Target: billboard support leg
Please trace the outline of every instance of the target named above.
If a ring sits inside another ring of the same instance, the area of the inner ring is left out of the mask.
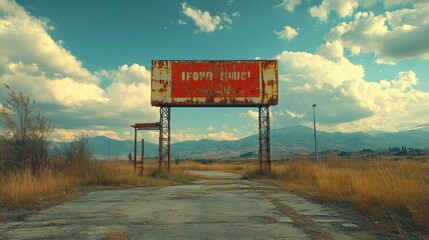
[[[133,158],[134,162],[133,165],[134,163],[134,171],[136,171],[137,163],[137,156],[136,158],[137,152],[137,128],[135,128],[134,137],[134,154]]]
[[[170,172],[170,107],[160,107],[160,126],[159,131],[160,129],[159,138],[159,171],[163,171],[163,169],[167,169],[168,172]]]
[[[262,106],[260,107],[259,108],[259,118],[258,116],[259,122],[259,153],[258,155],[260,167],[260,171],[270,173],[271,171],[271,160],[270,137],[270,121],[269,106]]]

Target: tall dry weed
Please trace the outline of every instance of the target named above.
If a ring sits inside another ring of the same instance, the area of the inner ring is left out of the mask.
[[[65,190],[69,187],[69,181],[67,178],[61,177],[56,174],[51,170],[46,168],[37,174],[33,174],[31,170],[27,169],[22,172],[16,172],[8,174],[2,177],[0,181],[0,204],[16,207],[21,206],[31,206],[37,203],[41,197],[54,194],[59,193]]]

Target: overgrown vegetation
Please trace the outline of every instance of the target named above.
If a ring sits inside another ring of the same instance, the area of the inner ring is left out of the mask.
[[[7,208],[30,208],[35,206],[45,197],[60,196],[68,191],[79,188],[145,186],[150,185],[155,186],[171,184],[183,184],[197,178],[180,170],[172,171],[170,175],[157,172],[158,166],[154,164],[146,164],[146,172],[143,178],[136,173],[131,164],[124,162],[97,161],[92,159],[92,155],[88,143],[88,136],[83,134],[72,141],[66,151],[57,151],[49,157],[47,137],[53,130],[53,124],[38,111],[34,111],[35,102],[21,92],[17,93],[13,88],[6,85],[9,92],[0,110],[0,122],[2,128],[0,132],[0,207]],[[5,218],[0,215],[0,219]]]
[[[287,161],[273,167],[273,172],[268,175],[260,174],[256,165],[249,165],[244,176],[251,179],[258,179],[270,182],[290,191],[301,193],[315,193],[315,197],[324,201],[336,203],[348,203],[355,207],[364,215],[384,219],[400,226],[407,225],[420,231],[428,234],[429,224],[429,162],[399,161],[390,161],[382,158],[374,159],[370,161],[354,161],[339,159],[333,155],[328,161],[318,162],[309,161],[304,156],[298,161]]]
[[[33,172],[44,168],[47,164],[48,158],[48,143],[46,139],[53,129],[53,125],[51,121],[42,115],[41,111],[35,111],[35,101],[26,96],[21,92],[17,93],[12,87],[5,85],[9,92],[1,105],[0,112],[0,125],[2,128],[0,132],[0,172],[5,173],[5,172],[26,171],[30,168]]]

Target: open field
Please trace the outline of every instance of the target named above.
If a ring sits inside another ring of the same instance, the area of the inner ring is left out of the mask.
[[[63,196],[79,189],[85,192],[103,189],[112,189],[147,186],[156,187],[185,184],[198,178],[187,172],[191,170],[212,170],[232,172],[249,179],[271,184],[293,193],[334,206],[341,206],[361,216],[367,223],[367,227],[377,229],[381,231],[387,230],[396,232],[405,239],[406,237],[428,239],[429,219],[429,162],[405,160],[393,161],[382,158],[362,161],[356,160],[351,161],[332,157],[328,160],[315,163],[303,157],[295,161],[286,161],[273,164],[273,172],[269,174],[261,174],[258,170],[258,163],[246,163],[224,164],[220,163],[206,164],[200,164],[193,162],[182,162],[178,165],[172,165],[172,171],[170,175],[157,172],[157,163],[149,162],[145,166],[145,174],[143,179],[134,172],[132,164],[121,162],[108,162],[104,161],[92,162],[85,166],[64,166],[58,164],[50,170],[48,169],[35,176],[30,172],[3,176],[0,181],[0,203],[3,209],[18,209],[36,207],[45,199],[54,198],[67,198]],[[8,216],[3,214],[0,219],[7,220]]]
[[[420,232],[416,235],[429,237],[429,161],[418,162],[406,160],[390,161],[383,158],[379,158],[367,161],[351,161],[332,157],[327,161],[315,163],[303,157],[297,161],[288,161],[274,165],[272,174],[268,175],[260,174],[256,164],[247,166],[246,176],[251,179],[256,179],[273,184],[283,189],[313,198],[327,203],[346,206],[357,211],[365,217],[372,220],[378,224],[392,225],[403,234]]]

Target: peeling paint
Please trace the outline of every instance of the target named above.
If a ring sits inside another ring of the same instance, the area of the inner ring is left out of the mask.
[[[178,61],[152,60],[151,102],[153,106],[198,107],[219,106],[244,107],[277,105],[278,101],[278,65],[277,60],[256,60],[234,61]]]

